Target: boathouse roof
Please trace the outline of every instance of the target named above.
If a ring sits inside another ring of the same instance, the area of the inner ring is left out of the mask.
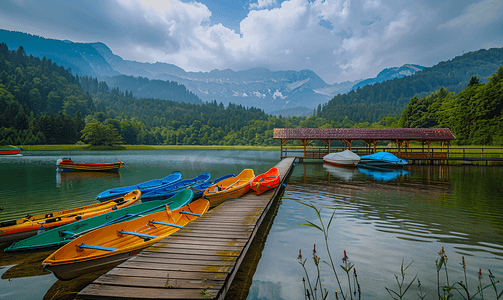
[[[286,140],[295,139],[320,140],[394,140],[409,141],[414,140],[423,141],[446,141],[455,140],[456,138],[448,128],[398,128],[376,129],[346,128],[327,128],[323,129],[317,128],[274,128],[273,138]]]

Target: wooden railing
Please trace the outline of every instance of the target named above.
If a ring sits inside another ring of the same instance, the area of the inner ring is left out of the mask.
[[[376,147],[376,152],[390,152],[398,157],[406,159],[427,159],[472,160],[503,160],[503,147],[492,147],[488,148],[480,147],[455,147],[443,148],[437,147],[428,149],[420,147],[401,148],[399,153],[397,148],[393,147]],[[321,158],[328,154],[328,148],[324,147],[307,147],[304,154],[304,146],[284,146],[280,157],[288,157],[290,156],[308,158]],[[364,147],[353,147],[351,150],[355,153],[361,156],[374,153],[374,148],[369,149]],[[331,148],[331,152],[339,152],[345,150],[344,148]]]

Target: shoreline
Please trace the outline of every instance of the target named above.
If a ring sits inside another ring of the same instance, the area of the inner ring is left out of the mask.
[[[95,151],[110,151],[133,150],[209,150],[246,150],[269,151],[280,151],[280,146],[231,146],[209,145],[122,145],[113,147],[93,146],[87,145],[29,145],[23,146],[23,151]]]

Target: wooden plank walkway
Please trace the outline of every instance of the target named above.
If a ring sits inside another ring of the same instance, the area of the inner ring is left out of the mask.
[[[251,191],[238,199],[230,199],[212,209],[171,236],[145,249],[141,252],[97,279],[77,294],[76,299],[224,299],[226,294],[245,255],[262,222],[275,199],[280,193],[283,183],[288,176],[294,163],[295,158],[285,158],[275,166],[280,170],[281,178],[281,183],[278,188],[268,191],[258,196]]]

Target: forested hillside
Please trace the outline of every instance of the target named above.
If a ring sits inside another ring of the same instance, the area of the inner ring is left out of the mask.
[[[176,102],[177,99],[165,100],[137,98],[131,90],[121,91],[117,88],[110,88],[106,83],[95,78],[74,76],[69,69],[65,69],[48,60],[26,55],[22,47],[13,52],[4,44],[0,44],[0,144],[28,145],[33,144],[64,144],[89,143],[95,145],[134,144],[159,145],[279,145],[273,138],[273,129],[293,127],[310,128],[344,128],[427,127],[450,127],[460,143],[503,145],[503,133],[501,112],[503,105],[503,66],[489,78],[487,83],[481,83],[478,77],[472,76],[467,88],[456,94],[443,88],[423,98],[413,97],[404,111],[400,111],[401,118],[390,116],[391,111],[385,104],[376,102],[375,97],[384,94],[384,84],[375,84],[380,88],[370,90],[366,101],[353,103],[353,108],[360,107],[355,113],[374,116],[377,122],[369,122],[362,117],[360,122],[355,122],[346,115],[342,118],[327,118],[328,110],[320,105],[312,117],[294,117],[286,118],[270,116],[260,109],[231,104],[226,107],[216,101],[197,104]],[[407,85],[409,76],[396,81],[396,85]],[[361,96],[365,88],[347,95]],[[424,84],[432,86],[436,83],[429,83],[424,76]],[[183,94],[183,88],[175,86],[177,90]]]
[[[496,72],[490,77],[488,83],[480,84],[478,77],[472,77],[467,87],[459,93],[455,94],[442,88],[428,96],[421,98],[414,97],[403,112],[399,121],[401,127],[410,128],[449,127],[456,137],[458,144],[491,145],[503,146],[503,118],[502,114],[503,102],[503,66],[500,66]]]
[[[337,95],[322,107],[320,116],[328,120],[341,121],[347,117],[352,121],[357,123],[364,122],[376,122],[387,116],[399,117],[413,96],[423,97],[444,87],[447,91],[458,93],[466,87],[472,76],[477,76],[482,83],[487,82],[487,78],[497,70],[499,66],[503,64],[503,48],[486,49],[467,53],[418,72],[414,75],[366,86],[360,89],[344,94]]]
[[[158,98],[162,100],[165,99],[172,99],[177,102],[200,104],[203,104],[199,97],[187,89],[185,86],[173,81],[153,80],[143,77],[138,77],[122,75],[111,77],[105,79],[107,84],[112,87],[121,87],[122,90],[130,90],[136,97],[143,98]]]
[[[271,117],[259,109],[230,104],[226,109],[222,103],[215,102],[200,104],[179,103],[173,100],[136,99],[131,91],[121,91],[116,88],[110,89],[106,83],[87,76],[81,77],[73,76],[69,70],[58,66],[50,60],[26,56],[22,47],[13,52],[2,42],[0,49],[0,143],[20,145],[37,144],[74,144],[78,142],[87,142],[83,136],[83,131],[87,124],[102,125],[114,132],[121,137],[126,144],[154,144],[247,145],[273,145],[277,143],[272,139],[272,128],[279,127],[298,126],[302,118],[287,119]]]

